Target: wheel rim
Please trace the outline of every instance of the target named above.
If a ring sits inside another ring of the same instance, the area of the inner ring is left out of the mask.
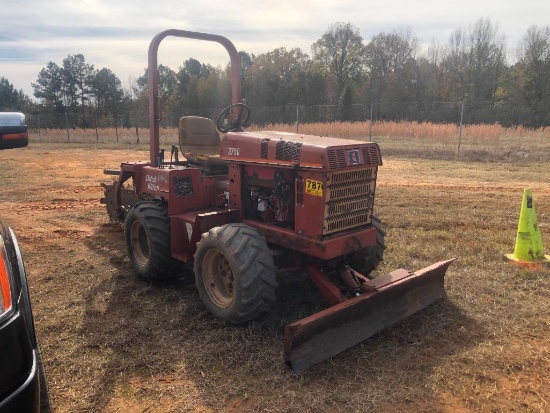
[[[130,235],[130,239],[134,257],[137,262],[140,266],[146,266],[150,258],[150,249],[147,235],[143,226],[139,221],[134,221],[131,226]]]
[[[212,248],[207,251],[203,258],[203,281],[205,289],[213,303],[217,306],[223,308],[227,308],[232,304],[234,297],[234,276],[230,264],[226,258],[219,250]]]

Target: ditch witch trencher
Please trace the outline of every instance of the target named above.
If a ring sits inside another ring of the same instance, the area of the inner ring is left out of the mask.
[[[124,222],[128,255],[137,274],[145,280],[164,280],[181,274],[184,264],[193,265],[196,288],[207,310],[219,319],[235,324],[246,322],[268,311],[275,300],[276,273],[305,271],[329,304],[329,308],[284,327],[284,358],[294,371],[301,371],[311,365],[331,357],[430,304],[444,295],[444,275],[452,260],[439,262],[416,272],[400,269],[373,279],[367,277],[382,261],[385,235],[373,211],[377,172],[382,163],[379,147],[376,143],[271,131],[247,132],[243,130],[251,111],[241,98],[240,58],[233,44],[222,36],[178,30],[168,30],[158,34],[151,42],[148,55],[150,158],[148,162],[122,163],[120,170],[104,172],[119,175],[111,185],[104,185],[107,211],[111,219]],[[215,122],[207,118],[188,116],[181,118],[179,125],[179,148],[175,145],[167,152],[159,146],[159,126],[162,116],[157,57],[158,45],[168,36],[172,36],[215,42],[225,47],[231,59],[232,104],[222,111]]]

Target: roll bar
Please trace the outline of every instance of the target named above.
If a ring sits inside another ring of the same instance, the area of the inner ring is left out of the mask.
[[[216,42],[224,46],[230,56],[231,66],[232,104],[238,103],[241,99],[240,59],[237,51],[233,43],[223,36],[175,29],[171,29],[159,33],[153,38],[150,44],[148,54],[148,77],[149,99],[149,118],[150,140],[150,162],[152,166],[157,166],[157,156],[159,152],[159,125],[162,118],[162,105],[161,98],[159,94],[158,52],[158,50],[160,44],[163,39],[170,36]]]

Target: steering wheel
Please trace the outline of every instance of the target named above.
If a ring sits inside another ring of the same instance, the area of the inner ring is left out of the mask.
[[[236,103],[238,104],[233,104],[225,108],[219,115],[216,122],[217,129],[222,133],[226,133],[230,131],[235,131],[241,128],[247,123],[250,117],[250,109],[246,104],[242,103]],[[238,111],[239,114],[237,118],[233,118],[233,112],[235,108],[239,108]]]

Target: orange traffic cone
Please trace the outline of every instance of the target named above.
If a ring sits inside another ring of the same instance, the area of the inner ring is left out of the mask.
[[[524,190],[520,214],[514,253],[505,255],[511,260],[523,263],[535,263],[550,262],[550,256],[544,254],[542,239],[540,232],[533,198],[531,190],[528,188]]]

